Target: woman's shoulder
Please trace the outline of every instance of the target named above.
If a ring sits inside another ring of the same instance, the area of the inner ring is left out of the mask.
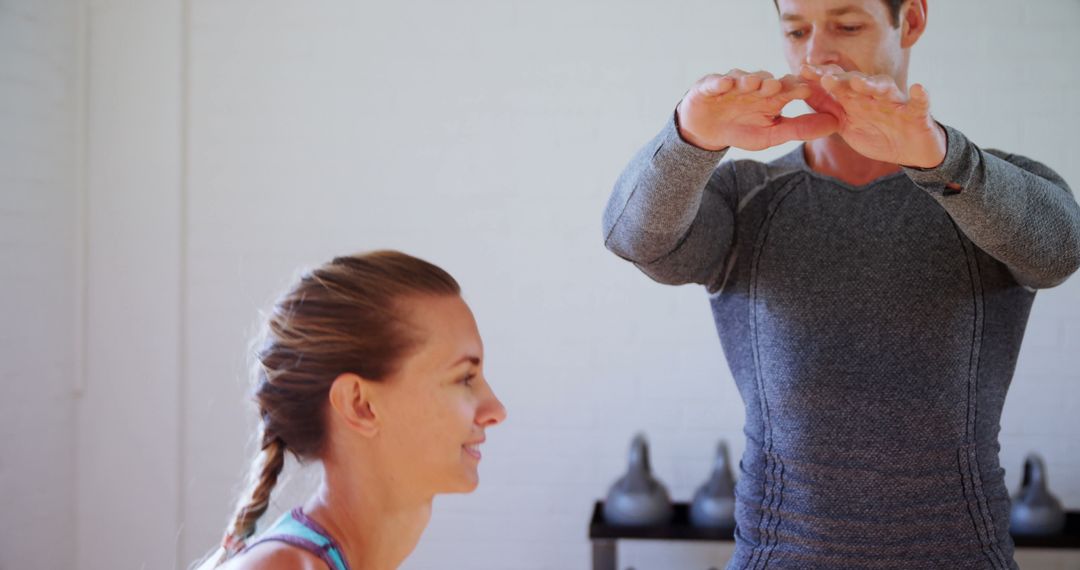
[[[271,540],[254,545],[242,554],[230,560],[218,569],[222,570],[326,570],[326,564],[317,556],[303,549],[284,542]]]

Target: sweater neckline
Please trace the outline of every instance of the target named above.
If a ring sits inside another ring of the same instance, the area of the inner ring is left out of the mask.
[[[805,143],[801,144],[784,158],[789,160],[800,169],[814,177],[854,192],[861,192],[866,191],[877,185],[901,176],[907,176],[902,168],[898,171],[880,176],[862,185],[855,185],[844,181],[838,178],[818,172],[812,169],[805,159]]]

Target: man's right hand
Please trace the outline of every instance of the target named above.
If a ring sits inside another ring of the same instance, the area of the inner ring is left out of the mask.
[[[835,133],[839,126],[837,118],[827,113],[812,113],[790,118],[781,116],[781,110],[791,101],[811,97],[812,89],[800,78],[790,75],[777,79],[767,72],[748,73],[741,70],[734,70],[728,73],[708,75],[694,84],[681,101],[676,110],[680,136],[689,143],[703,149],[716,151],[731,147],[754,151],[769,148],[793,140],[812,140]]]

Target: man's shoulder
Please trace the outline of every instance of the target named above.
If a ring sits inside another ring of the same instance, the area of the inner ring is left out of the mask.
[[[1017,157],[1021,159],[1031,161],[1026,157],[1019,155],[999,149],[995,148],[984,148],[984,152],[1005,160],[1010,160],[1010,162],[1013,157]]]
[[[984,148],[983,152],[1005,161],[1028,172],[1033,173],[1042,177],[1049,178],[1057,183],[1064,184],[1059,173],[1044,163],[1025,155],[994,148]]]

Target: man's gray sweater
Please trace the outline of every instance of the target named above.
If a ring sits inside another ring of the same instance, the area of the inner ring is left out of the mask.
[[[1080,266],[1080,209],[1064,181],[1046,166],[1021,156],[981,149],[947,126],[948,148],[943,164],[931,170],[903,169],[859,188],[809,170],[801,148],[769,164],[748,160],[719,162],[725,153],[705,151],[684,142],[671,122],[636,155],[617,182],[603,219],[605,245],[660,283],[698,283],[707,287],[721,344],[745,405],[745,447],[737,486],[736,549],[728,569],[759,568],[1016,568],[1009,533],[1009,499],[998,460],[1000,416],[1036,289],[1058,285]]]

